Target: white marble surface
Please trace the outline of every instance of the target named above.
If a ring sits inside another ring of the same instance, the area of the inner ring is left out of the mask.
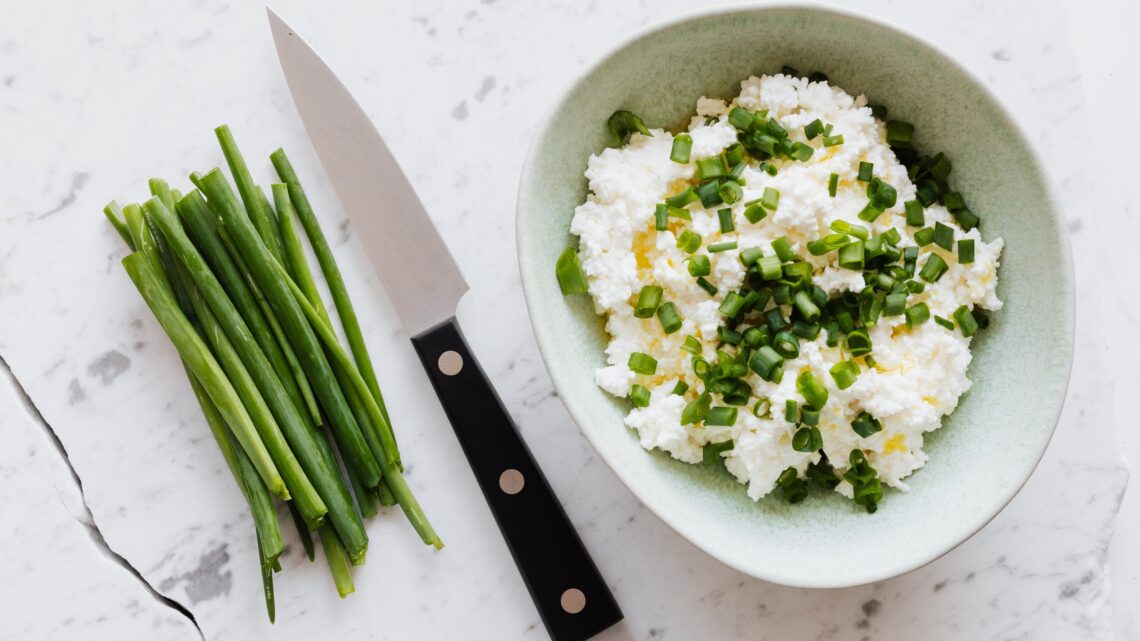
[[[432,392],[359,248],[346,230],[337,241],[410,463],[410,481],[449,546],[439,554],[423,548],[398,513],[372,520],[370,562],[356,573],[357,594],[340,602],[322,565],[303,562],[294,539],[278,580],[278,624],[264,622],[252,525],[167,344],[116,263],[124,251],[98,211],[108,198],[141,198],[150,175],[175,177],[222,162],[209,130],[228,121],[261,180],[272,175],[263,155],[280,144],[290,151],[322,215],[334,225],[341,217],[288,98],[259,3],[203,0],[185,6],[130,1],[107,4],[53,1],[6,6],[0,28],[0,250],[0,354],[47,422],[40,425],[11,390],[0,394],[0,428],[7,446],[0,460],[0,638],[80,638],[59,628],[72,611],[91,638],[249,639],[275,637],[542,639],[545,635]],[[600,53],[644,22],[689,8],[685,2],[544,3],[504,0],[359,3],[282,0],[273,6],[309,38],[347,82],[386,135],[474,287],[459,309],[468,336],[623,606],[627,619],[602,639],[1106,639],[1114,627],[1108,558],[1121,560],[1125,593],[1136,598],[1138,555],[1128,545],[1108,547],[1127,475],[1113,437],[1114,380],[1127,398],[1135,381],[1113,375],[1121,355],[1107,351],[1106,340],[1135,325],[1136,307],[1117,309],[1101,235],[1130,222],[1124,198],[1135,178],[1122,168],[1115,183],[1085,168],[1087,132],[1081,68],[1096,81],[1093,133],[1124,143],[1137,135],[1108,125],[1107,116],[1130,122],[1098,44],[1104,21],[1086,4],[984,3],[862,2],[861,10],[892,18],[949,51],[979,74],[1013,110],[1055,169],[1073,236],[1079,287],[1077,358],[1061,427],[1037,473],[1008,509],[974,538],[932,565],[891,581],[847,590],[794,590],[756,581],[724,567],[687,543],[639,506],[584,442],[551,389],[529,329],[514,255],[512,198],[525,147],[551,98]],[[102,538],[155,589],[193,614],[194,622],[158,598],[84,530],[84,501]],[[1126,608],[1115,608],[1118,637],[1131,639],[1137,629]],[[57,434],[82,485],[82,500],[50,435]],[[1133,505],[1127,532],[1140,530]],[[1079,61],[1067,41],[1075,31]],[[68,509],[48,508],[61,495]]]

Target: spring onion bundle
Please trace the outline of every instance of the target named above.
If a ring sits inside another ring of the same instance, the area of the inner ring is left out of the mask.
[[[314,559],[311,531],[316,531],[340,597],[354,591],[350,568],[363,563],[369,540],[362,519],[377,514],[376,504],[399,505],[423,542],[440,549],[443,545],[404,479],[402,458],[353,305],[322,229],[287,157],[280,148],[270,156],[281,183],[272,185],[272,204],[253,178],[227,126],[215,130],[238,192],[219,168],[191,175],[192,188],[184,196],[159,179],[150,180],[151,198],[141,205],[108,205],[103,212],[132,251],[122,264],[176,349],[211,432],[253,515],[269,620],[274,620],[273,574],[281,569],[278,559],[285,549],[272,498],[287,501],[308,558]],[[333,300],[349,349],[342,347],[303,250],[297,220],[311,244]]]

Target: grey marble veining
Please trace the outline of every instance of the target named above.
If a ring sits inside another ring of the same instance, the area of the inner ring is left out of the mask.
[[[182,7],[131,0],[110,6],[54,0],[7,12],[0,30],[0,157],[0,352],[60,440],[83,484],[85,503],[102,536],[158,591],[189,610],[207,639],[331,637],[389,639],[542,639],[545,634],[414,353],[338,207],[307,141],[281,77],[260,3],[201,0]],[[847,590],[801,591],[760,582],[728,569],[687,543],[639,505],[590,449],[559,402],[541,363],[527,320],[514,253],[514,189],[528,141],[555,95],[605,50],[646,22],[691,8],[681,1],[596,3],[465,0],[410,3],[307,3],[285,0],[273,4],[335,67],[386,136],[473,287],[459,308],[467,335],[628,615],[602,639],[1107,639],[1111,579],[1104,560],[1127,475],[1112,440],[1112,383],[1105,341],[1081,311],[1071,389],[1055,441],[1023,493],[982,532],[934,564],[893,580]],[[391,512],[369,522],[370,561],[356,573],[357,593],[341,602],[322,563],[307,563],[289,526],[274,629],[264,621],[252,523],[194,403],[174,354],[117,263],[126,252],[99,212],[107,199],[141,199],[151,175],[176,178],[223,162],[210,130],[223,121],[231,125],[259,181],[271,180],[267,152],[284,144],[334,239],[410,463],[409,480],[449,547],[438,553],[422,547],[401,516]],[[858,4],[860,10],[888,17],[934,41],[980,75],[1012,109],[1045,157],[1070,169],[1056,176],[1073,234],[1081,310],[1096,310],[1102,301],[1097,233],[1107,223],[1087,211],[1086,184],[1071,143],[1087,137],[1079,66],[1067,44],[1062,13],[1010,3],[875,1]],[[92,546],[58,540],[77,523],[58,513],[0,526],[0,551],[30,536],[67,563],[1,558],[0,603],[19,603],[21,618],[0,617],[0,638],[61,639],[58,596],[20,587],[63,568],[87,587],[67,600],[79,618],[104,624],[105,637],[135,638],[141,622],[159,621],[168,639],[197,639],[198,631]],[[43,456],[18,456],[0,469],[0,505],[9,505],[29,487],[50,499]],[[14,425],[43,442],[12,395],[0,396],[0,426]],[[115,597],[137,594],[137,607]]]

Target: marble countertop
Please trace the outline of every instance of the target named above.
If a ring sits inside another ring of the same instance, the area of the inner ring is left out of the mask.
[[[277,586],[277,624],[265,622],[252,526],[245,505],[203,423],[172,351],[118,265],[124,249],[99,212],[106,200],[141,198],[151,175],[174,177],[222,163],[210,130],[222,121],[230,124],[259,178],[269,178],[268,152],[283,144],[307,181],[317,210],[338,224],[343,217],[305,137],[279,70],[261,2],[89,3],[49,0],[7,8],[0,30],[0,301],[0,585],[0,639],[256,639],[261,638],[544,639],[545,633],[409,343],[347,225],[334,240],[410,459],[409,480],[449,546],[438,554],[420,544],[398,513],[371,520],[369,563],[356,571],[357,594],[339,601],[324,566],[305,561],[290,527]],[[458,310],[471,343],[625,610],[626,619],[600,639],[1086,639],[1135,638],[1140,627],[1129,606],[1140,596],[1139,500],[1124,492],[1129,474],[1121,450],[1140,455],[1122,409],[1139,377],[1125,368],[1136,356],[1109,351],[1109,340],[1136,332],[1140,310],[1107,274],[1128,268],[1130,166],[1124,155],[1139,136],[1118,126],[1131,122],[1136,89],[1123,88],[1112,61],[1137,57],[1128,29],[1138,11],[1103,0],[1020,3],[865,1],[857,7],[921,34],[976,71],[1010,108],[1048,160],[1064,201],[1078,271],[1078,332],[1072,381],[1057,435],[1036,473],[1012,504],[976,536],[934,563],[896,579],[844,590],[798,590],[758,581],[727,568],[682,539],[639,504],[594,454],[562,407],[541,364],[522,298],[513,237],[514,190],[526,147],[552,98],[593,60],[635,28],[691,7],[680,0],[601,2],[470,0],[365,3],[276,0],[271,4],[323,53],[379,125],[473,286]],[[1118,509],[1123,536],[1112,542]]]

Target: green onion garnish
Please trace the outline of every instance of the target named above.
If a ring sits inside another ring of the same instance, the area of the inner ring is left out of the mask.
[[[683,191],[665,200],[667,206],[681,208],[697,200],[699,197],[695,188],[693,187],[689,187]]]
[[[952,191],[942,194],[942,202],[947,209],[951,211],[959,210],[965,208],[966,204],[964,198],[960,192]]]
[[[745,151],[743,147],[740,143],[733,143],[725,149],[724,153],[727,164],[731,167],[735,167],[744,160]]]
[[[940,222],[936,222],[934,229],[933,242],[940,247],[948,251],[952,251],[954,239],[954,233],[952,228]]]
[[[691,254],[699,248],[702,240],[700,235],[688,229],[683,229],[676,242],[676,247],[686,253]]]
[[[921,302],[906,308],[905,313],[907,328],[912,328],[925,322],[930,318],[929,306],[925,303]]]
[[[707,247],[708,253],[717,253],[730,250],[737,249],[738,243],[735,241],[726,241],[724,242],[711,244]]]
[[[894,316],[901,315],[905,312],[907,299],[907,294],[905,291],[901,293],[890,293],[885,296],[882,314],[885,316]]]
[[[823,141],[823,147],[830,147],[844,144],[844,138],[842,134],[838,134],[834,135],[828,135],[824,136]]]
[[[766,210],[777,210],[780,194],[776,189],[769,187],[765,187],[761,201],[761,203]]]
[[[752,412],[758,418],[770,418],[771,412],[771,401],[766,398],[761,398],[754,404]]]
[[[763,250],[759,247],[754,247],[740,251],[739,256],[739,260],[746,266],[750,266],[754,264],[763,257]]]
[[[822,409],[826,403],[829,397],[829,392],[822,382],[809,370],[805,370],[798,375],[796,381],[796,386],[797,390],[804,398],[808,406],[817,409]]]
[[[717,188],[717,193],[723,203],[730,205],[740,200],[743,196],[743,189],[737,181],[729,180],[721,183]]]
[[[718,155],[699,159],[696,162],[698,176],[701,180],[718,177],[726,175],[728,169],[722,156]]]
[[[670,155],[670,159],[676,163],[685,164],[689,162],[693,142],[691,136],[686,133],[681,133],[676,136],[673,141]]]
[[[639,294],[635,309],[634,316],[638,318],[651,318],[654,314],[660,304],[663,291],[661,287],[652,285],[645,285]]]
[[[769,281],[778,280],[782,275],[782,266],[781,261],[778,255],[763,256],[758,262],[762,280]]]
[[[702,465],[707,466],[712,466],[721,461],[723,453],[732,449],[734,446],[732,439],[724,442],[707,444],[703,447],[702,454]],[[711,425],[712,416],[710,411],[710,416],[706,423]]]
[[[793,143],[789,154],[792,158],[801,162],[807,162],[813,156],[814,148],[799,141]]]
[[[709,275],[711,272],[711,265],[709,256],[704,254],[690,256],[687,260],[687,268],[690,275],[696,277]]]
[[[648,375],[652,375],[656,372],[657,362],[653,357],[647,354],[639,352],[632,352],[628,360],[628,365],[631,370],[637,373]]]
[[[733,407],[725,407],[719,406],[712,408],[704,422],[705,426],[731,426],[735,424],[737,417],[737,409]]]
[[[563,296],[588,292],[588,285],[586,275],[581,266],[577,251],[573,248],[566,248],[556,261],[556,276]]]
[[[749,222],[754,224],[766,217],[767,213],[765,209],[759,204],[752,204],[744,209],[743,214],[746,219]]]
[[[831,173],[829,177],[828,186],[828,190],[830,197],[835,197],[837,193],[838,182],[839,180],[839,175],[835,173]]]
[[[821,120],[817,118],[807,125],[805,126],[804,131],[805,136],[809,141],[822,134],[824,126]]]
[[[637,132],[647,136],[651,135],[641,118],[629,111],[624,110],[620,110],[613,113],[607,121],[607,128],[616,141],[619,147],[625,145],[628,141],[633,133]]]
[[[710,414],[711,397],[708,393],[704,393],[697,398],[690,402],[683,408],[681,416],[681,424],[686,425],[696,423],[704,420]]]
[[[681,348],[685,352],[698,356],[702,353],[702,346],[699,340],[693,336],[686,336]]]
[[[818,427],[802,427],[794,433],[792,441],[793,449],[799,452],[815,452],[822,448],[823,445],[821,432]]]
[[[839,248],[838,257],[838,263],[840,267],[855,270],[862,270],[864,267],[864,241],[854,241]]]
[[[673,302],[666,302],[659,307],[656,313],[665,334],[670,334],[675,332],[681,328],[682,324],[682,320]]]
[[[837,232],[858,238],[862,240],[866,240],[870,237],[870,233],[868,229],[859,225],[854,225],[843,220],[836,220],[830,224],[830,228]]]
[[[960,239],[958,242],[958,248],[957,253],[959,264],[970,264],[974,262],[975,258],[975,244],[973,239]]]
[[[792,399],[788,399],[785,403],[784,417],[786,421],[793,424],[798,423],[799,418],[798,403]]]
[[[720,229],[721,233],[728,233],[734,231],[733,213],[731,208],[724,208],[717,211]]]
[[[650,391],[645,387],[639,384],[633,384],[629,398],[634,406],[643,408],[648,406],[650,401]]]
[[[764,161],[759,164],[758,170],[763,172],[771,176],[776,176],[778,172],[777,167],[771,163],[766,161]]]
[[[675,395],[682,396],[688,391],[689,387],[688,383],[682,380],[678,380],[671,393]]]
[[[805,425],[814,427],[819,425],[821,410],[808,406],[803,406],[800,411],[800,422]]]
[[[728,121],[733,127],[741,131],[744,131],[750,128],[754,122],[755,118],[754,114],[741,107],[735,107],[728,113]]]
[[[910,226],[922,227],[925,223],[924,209],[922,203],[917,200],[912,200],[904,202],[904,207],[906,214],[906,224]]]
[[[886,139],[889,146],[906,149],[912,147],[914,126],[910,123],[899,121],[888,121],[886,127]]]
[[[709,296],[715,296],[719,291],[717,287],[707,280],[703,276],[697,278],[696,282],[698,286],[699,286],[708,293]]]
[[[859,366],[853,361],[840,361],[830,368],[829,372],[840,391],[849,388],[856,380],[860,372]]]
[[[863,182],[871,182],[873,175],[873,163],[860,161],[858,168],[857,180]]]
[[[666,231],[668,228],[668,221],[669,207],[664,204],[657,204],[655,210],[655,229],[658,231]]]
[[[719,188],[721,183],[714,179],[704,180],[698,187],[697,192],[698,196],[702,204],[705,208],[710,208],[720,204],[723,202],[719,194]]]
[[[785,262],[795,260],[795,255],[791,247],[790,241],[786,236],[782,236],[772,241],[771,245],[776,254],[780,262]]]
[[[934,315],[933,318],[936,323],[948,330],[954,331],[955,325],[953,321],[937,315]]]
[[[808,293],[804,291],[798,291],[793,298],[793,302],[796,308],[804,319],[809,322],[813,322],[819,318],[821,312]]]
[[[963,336],[968,337],[975,335],[979,327],[979,323],[966,305],[962,305],[953,313],[953,317],[956,322]]]
[[[778,331],[772,339],[772,343],[771,347],[781,356],[787,359],[793,359],[799,356],[799,342],[797,338],[793,333],[785,331]]]
[[[961,228],[966,231],[976,228],[980,223],[980,218],[968,208],[964,207],[950,212]]]
[[[667,204],[668,217],[689,221],[692,221],[691,213],[686,209],[678,207],[668,206]]]
[[[860,329],[848,332],[844,339],[843,344],[845,350],[853,356],[859,356],[871,353],[872,345],[869,336],[865,330]]]
[[[925,246],[933,242],[934,229],[930,227],[926,227],[915,232],[914,239],[917,245],[921,247]]]
[[[735,292],[729,292],[722,303],[718,308],[721,314],[729,318],[735,317],[742,311],[744,303],[744,298]]]
[[[771,346],[762,346],[754,351],[749,361],[749,367],[764,379],[770,381],[776,380],[776,371],[782,371],[783,359]]]
[[[937,254],[931,253],[919,273],[920,278],[929,283],[933,283],[939,280],[948,270],[948,266],[944,260]]]
[[[860,436],[866,438],[877,432],[881,431],[882,427],[880,422],[869,414],[865,412],[861,412],[851,423],[852,429]]]
[[[808,495],[807,483],[799,477],[795,466],[786,468],[777,479],[776,485],[784,499],[791,504],[796,504],[803,501]]]

